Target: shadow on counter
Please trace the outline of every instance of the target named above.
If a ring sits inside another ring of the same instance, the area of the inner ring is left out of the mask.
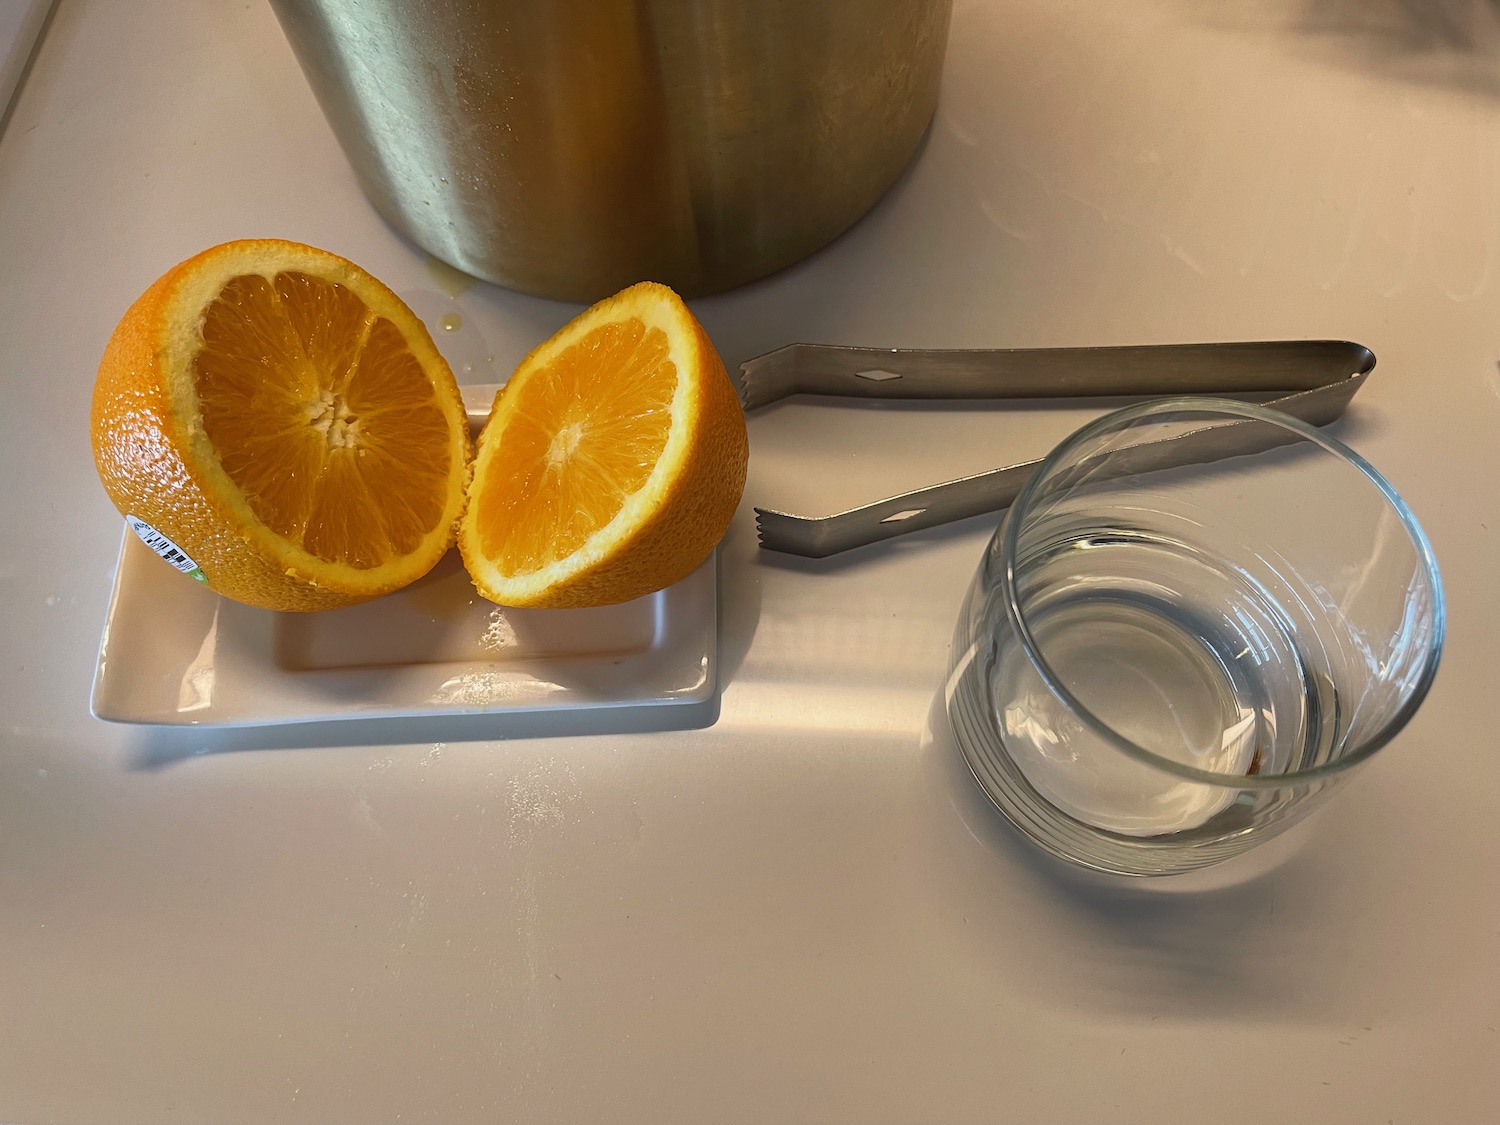
[[[1002,986],[1056,1010],[1105,1010],[1123,1016],[1196,1020],[1294,1017],[1316,1023],[1338,1016],[1356,969],[1320,929],[1328,908],[1326,878],[1302,824],[1234,861],[1190,875],[1143,879],[1110,876],[1081,869],[1045,854],[989,804],[965,766],[939,693],[930,712],[921,747],[921,767],[930,802],[938,811],[940,870],[922,873],[923,884],[947,884],[935,904],[965,903],[962,927],[982,946],[973,953],[978,970],[1004,978]]]
[[[1292,34],[1323,56],[1350,68],[1370,70],[1407,81],[1500,97],[1500,0],[1304,0],[1293,15],[1241,3],[1196,4],[1203,17],[1214,26]]]

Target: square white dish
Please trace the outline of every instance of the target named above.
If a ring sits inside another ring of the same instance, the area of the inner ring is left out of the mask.
[[[231,602],[173,569],[127,529],[122,545],[93,684],[91,710],[96,717],[113,722],[205,726],[251,726],[332,720],[459,715],[495,715],[494,733],[505,734],[504,716],[525,716],[530,731],[546,713],[632,709],[708,703],[717,687],[717,579],[715,556],[673,587],[622,605],[576,610],[519,610],[495,606],[476,593],[454,550],[428,576],[401,591],[358,606],[312,614],[275,613]],[[484,420],[497,387],[463,387],[472,423]]]

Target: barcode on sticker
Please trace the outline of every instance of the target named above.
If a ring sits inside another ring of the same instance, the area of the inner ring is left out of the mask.
[[[145,545],[176,569],[200,582],[207,582],[206,577],[194,561],[171,539],[148,523],[132,515],[126,515],[127,523]]]

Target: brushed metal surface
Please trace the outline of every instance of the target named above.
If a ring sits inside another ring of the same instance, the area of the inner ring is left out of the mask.
[[[1319,427],[1337,420],[1375,366],[1374,352],[1359,343],[1336,340],[1291,340],[1143,346],[992,350],[883,349],[793,344],[742,363],[737,387],[747,411],[799,392],[863,399],[935,399],[1117,398],[1123,396],[1203,396],[1265,398],[1263,404]],[[811,517],[760,507],[755,508],[758,537],[762,548],[818,559],[959,519],[1007,508],[1043,462],[1035,459],[896,494],[822,517]],[[1256,426],[1216,426],[1141,446],[1118,462],[1136,471],[1211,461],[1261,449],[1284,438]]]
[[[911,160],[935,109],[952,0],[362,0],[272,0],[272,7],[367,195],[385,219],[435,256],[475,276],[538,295],[588,301],[649,277],[691,295],[732,288],[793,263],[845,231],[885,193]]]
[[[1021,349],[892,349],[795,343],[742,362],[736,384],[745,410],[755,410],[794,393],[867,399],[1008,399],[1086,396],[1189,395],[1271,392],[1279,394],[1316,388],[1373,370],[1376,358],[1364,345],[1342,340],[1277,340],[1183,344]]]

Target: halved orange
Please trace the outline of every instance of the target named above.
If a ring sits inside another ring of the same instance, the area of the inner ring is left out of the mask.
[[[176,565],[234,600],[276,610],[318,610],[362,601],[398,589],[427,573],[453,543],[466,485],[472,444],[456,380],[421,322],[393,292],[352,262],[311,246],[279,240],[244,240],[213,247],[169,270],[129,308],[106,347],[94,389],[91,425],[96,463],[107,493],[145,540]]]
[[[673,585],[705,561],[726,532],[743,492],[749,455],[745,420],[735,390],[710,339],[677,295],[665,286],[647,282],[633,286],[585,311],[526,357],[497,396],[479,442],[468,507],[460,525],[459,550],[480,594],[508,606],[583,607],[624,602]]]

